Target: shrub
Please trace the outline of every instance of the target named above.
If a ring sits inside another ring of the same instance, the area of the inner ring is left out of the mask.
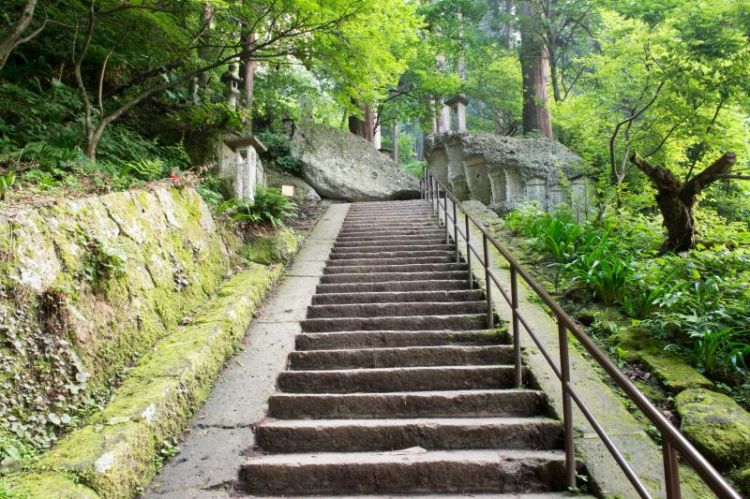
[[[297,212],[297,208],[296,204],[281,194],[280,190],[273,188],[266,189],[262,187],[258,187],[255,194],[255,199],[253,203],[232,199],[220,204],[218,209],[219,213],[227,213],[231,219],[242,222],[259,223],[267,223],[275,227],[282,226],[285,221],[295,216]]]

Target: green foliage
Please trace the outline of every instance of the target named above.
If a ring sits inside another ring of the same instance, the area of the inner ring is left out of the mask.
[[[657,252],[660,237],[658,225],[624,211],[599,223],[586,222],[579,225],[566,213],[544,213],[532,206],[525,206],[507,215],[506,223],[509,228],[528,238],[535,249],[548,257],[571,282],[582,282],[595,299],[606,305],[619,305],[623,312],[672,344],[672,348],[713,378],[737,386],[741,385],[750,364],[750,326],[747,321],[747,305],[750,301],[750,245],[746,225],[728,224],[715,214],[704,210],[698,212],[699,219],[713,221],[703,236],[712,246],[702,245],[688,255],[661,254]]]
[[[145,181],[155,180],[163,177],[166,172],[166,165],[163,160],[156,158],[154,159],[140,159],[126,163],[123,167],[122,174],[125,175],[130,175]]]
[[[127,270],[127,256],[123,250],[98,239],[94,238],[89,241],[88,248],[89,252],[84,269],[84,278],[90,282],[94,287],[102,287],[108,280],[118,278],[124,276]]]
[[[0,175],[0,201],[6,200],[8,194],[11,190],[15,182],[16,178],[14,171],[9,171],[4,175]]]
[[[283,195],[280,190],[273,188],[266,189],[259,186],[255,194],[254,202],[241,201],[233,198],[221,203],[218,208],[218,213],[226,213],[233,220],[238,222],[259,223],[266,223],[276,227],[281,227],[284,222],[294,217],[298,211],[295,203]]]
[[[302,172],[302,162],[290,154],[290,140],[287,135],[270,131],[260,132],[257,135],[260,140],[268,149],[269,166],[279,171],[287,172],[291,174],[299,176]]]

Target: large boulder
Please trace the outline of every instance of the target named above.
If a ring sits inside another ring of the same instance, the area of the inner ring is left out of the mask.
[[[322,199],[317,192],[306,182],[302,178],[268,169],[266,173],[267,186],[280,189],[284,185],[288,185],[294,187],[294,191],[293,200],[298,204],[309,202],[316,203]]]
[[[291,154],[302,162],[304,179],[322,196],[327,198],[354,201],[388,200],[395,199],[410,199],[419,197],[418,180],[402,172],[394,161],[378,151],[366,140],[353,134],[318,124],[304,123],[296,126],[291,145]]]
[[[521,138],[495,135],[481,132],[450,132],[428,136],[425,145],[425,155],[432,172],[462,200],[474,199],[502,210],[512,209],[521,201],[535,201],[544,209],[552,209],[561,204],[586,205],[587,183],[582,173],[582,159],[559,142],[541,138]]]

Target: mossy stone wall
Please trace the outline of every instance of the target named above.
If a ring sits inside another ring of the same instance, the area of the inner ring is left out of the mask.
[[[175,328],[187,313],[211,297],[231,267],[241,241],[215,223],[205,203],[192,188],[155,187],[148,190],[115,193],[99,197],[73,199],[50,206],[27,210],[0,221],[0,436],[5,435],[36,447],[47,447],[66,426],[75,423],[77,417],[106,397],[108,386],[159,339]]]

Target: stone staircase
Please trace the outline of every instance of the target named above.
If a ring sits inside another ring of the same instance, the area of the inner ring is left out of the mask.
[[[256,428],[256,446],[239,471],[241,491],[255,496],[346,495],[471,495],[542,494],[546,497],[561,497],[565,489],[561,423],[550,417],[545,396],[538,390],[513,387],[512,347],[504,330],[487,330],[487,309],[482,290],[470,289],[466,263],[456,263],[455,252],[425,201],[352,204],[313,300],[285,372],[278,377],[278,392],[269,399],[269,417]]]

